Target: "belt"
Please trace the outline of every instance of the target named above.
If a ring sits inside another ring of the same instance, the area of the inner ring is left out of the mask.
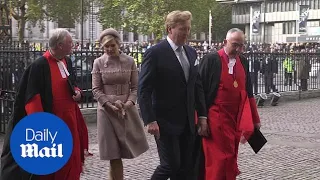
[[[130,92],[130,85],[128,84],[117,84],[113,85],[103,85],[104,89],[104,93],[107,95],[120,95],[129,94]]]

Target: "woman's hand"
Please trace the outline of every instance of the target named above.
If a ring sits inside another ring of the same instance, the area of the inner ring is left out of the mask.
[[[126,110],[132,107],[133,105],[134,107],[134,103],[133,102],[129,100],[130,101],[127,101],[124,105],[123,103],[123,108]]]
[[[118,108],[110,102],[106,102],[106,103],[105,107],[108,108],[112,109],[114,112],[120,111],[119,110],[119,108]]]
[[[118,108],[120,110],[124,109],[123,108],[123,102],[119,100],[117,100],[114,104],[114,106]]]

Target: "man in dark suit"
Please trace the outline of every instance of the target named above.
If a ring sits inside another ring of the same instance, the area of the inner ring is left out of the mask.
[[[199,135],[207,135],[207,128],[206,111],[204,95],[201,83],[197,69],[197,56],[196,51],[189,46],[185,45],[187,38],[190,32],[192,15],[189,11],[173,11],[166,16],[166,29],[168,34],[167,38],[158,44],[150,48],[145,52],[139,76],[138,98],[141,111],[142,118],[150,134],[154,135],[156,140],[160,160],[160,164],[152,175],[151,180],[164,180],[169,178],[172,180],[187,180],[195,178],[192,173],[192,160],[193,152],[197,130],[195,124],[195,110],[199,116],[199,123],[203,129],[198,129]]]
[[[257,95],[258,93],[258,74],[260,70],[260,62],[259,58],[256,54],[248,52],[247,54],[247,58],[249,63],[249,68],[250,76],[254,91],[254,94]]]
[[[271,90],[274,92],[278,92],[278,91],[274,83],[274,78],[275,76],[278,72],[278,63],[274,56],[272,56],[270,49],[271,48],[268,48],[264,51],[267,53],[262,61],[262,65],[261,72],[264,76],[265,88],[265,93],[269,94]]]

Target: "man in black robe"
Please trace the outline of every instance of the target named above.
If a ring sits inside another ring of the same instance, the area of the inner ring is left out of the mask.
[[[12,117],[8,124],[1,157],[1,169],[0,180],[37,180],[42,178],[38,176],[25,171],[17,164],[12,155],[10,147],[10,137],[14,128],[21,119],[34,112],[42,111],[54,114],[53,109],[53,96],[55,92],[52,91],[53,84],[51,79],[59,77],[52,77],[52,71],[48,59],[44,56],[42,56],[29,65],[22,76],[14,103],[14,112]],[[75,101],[79,101],[81,97],[81,91],[76,86],[75,81],[75,77],[72,70],[72,63],[70,59],[65,57],[71,53],[72,43],[71,37],[68,31],[62,29],[58,29],[53,32],[52,36],[49,40],[49,45],[53,40],[57,48],[53,49],[51,46],[50,53],[55,54],[55,57],[60,57],[61,59],[65,59],[67,70],[70,74],[67,78],[69,83],[66,87],[70,87],[66,91],[70,92],[71,97],[74,93],[73,100]],[[80,147],[84,149],[87,148],[88,138],[84,121],[80,111],[76,111],[77,125],[80,139],[82,139]],[[81,157],[80,163],[85,159]],[[84,152],[80,155],[84,156]],[[81,163],[79,168],[81,169]],[[49,51],[46,52],[48,55]]]
[[[260,120],[252,90],[252,84],[250,78],[248,62],[244,56],[240,54],[242,50],[244,39],[244,35],[242,31],[236,28],[234,28],[228,31],[224,44],[224,48],[215,53],[210,53],[201,60],[199,67],[199,73],[201,77],[208,115],[207,123],[199,123],[200,129],[209,129],[211,134],[198,139],[202,141],[201,149],[203,148],[198,155],[200,171],[198,179],[230,180],[235,178],[240,172],[237,165],[238,146],[240,141],[241,135],[248,139],[254,130],[254,126],[260,128]]]

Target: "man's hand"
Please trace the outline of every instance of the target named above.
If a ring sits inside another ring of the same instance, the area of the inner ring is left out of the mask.
[[[247,142],[246,138],[242,135],[241,134],[240,142],[241,144],[245,144]]]
[[[257,123],[253,125],[255,126],[254,127],[258,129],[260,129],[261,125],[261,123]]]
[[[84,157],[89,157],[94,155],[87,150],[88,149],[84,149]]]
[[[160,134],[159,127],[156,121],[154,122],[152,122],[147,125],[148,134],[149,133],[153,135],[158,139],[160,138]]]
[[[203,118],[199,118],[198,123],[198,133],[200,136],[209,137],[210,133],[210,131],[207,121],[207,119]]]
[[[81,97],[81,95],[80,91],[76,90],[75,93],[77,94],[73,96],[74,101],[80,101]]]

